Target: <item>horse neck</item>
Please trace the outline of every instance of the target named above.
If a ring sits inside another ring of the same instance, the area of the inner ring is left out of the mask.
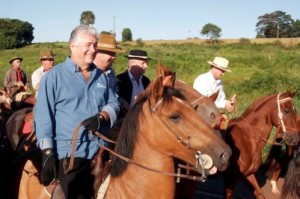
[[[273,111],[278,109],[277,108],[277,106],[263,105],[265,106],[261,108],[257,110],[256,110],[250,114],[245,115],[247,116],[242,116],[243,120],[247,122],[252,128],[254,132],[254,133],[258,134],[263,138],[267,139],[270,135],[274,126],[277,127],[278,124],[276,122],[274,118],[274,117],[278,116],[277,115],[277,111],[275,111],[276,113]],[[273,115],[276,114],[276,116]]]
[[[106,198],[134,198],[137,193],[139,198],[174,198],[175,186],[175,182],[174,177],[165,175],[142,168],[131,163],[129,163],[128,167],[122,176],[114,178],[111,178],[110,186]],[[137,163],[146,167],[160,171],[170,173],[174,173],[174,163],[172,157],[161,153],[157,150],[149,145],[144,137],[139,137],[135,147],[132,160]]]

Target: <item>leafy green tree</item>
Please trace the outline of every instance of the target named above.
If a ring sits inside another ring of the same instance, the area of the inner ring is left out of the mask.
[[[291,37],[300,37],[300,20],[296,20],[293,24],[291,32]]]
[[[218,27],[218,26],[211,23],[207,23],[209,24],[204,25],[200,33],[200,34],[205,36],[209,38],[210,39],[210,43],[213,44],[213,41],[218,39],[221,35],[221,33],[222,29]]]
[[[33,28],[32,24],[17,19],[1,18],[0,21],[0,49],[8,49],[21,47],[25,45],[30,44],[34,38],[33,33],[34,28]]]
[[[101,34],[113,34],[111,32],[107,31],[101,31]]]
[[[93,25],[95,22],[95,16],[93,12],[91,11],[86,11],[82,12],[80,20],[80,24],[87,25]]]
[[[124,28],[122,32],[122,42],[132,41],[132,33],[130,29],[131,28]]]
[[[266,39],[267,38],[274,38],[291,37],[292,33],[294,20],[290,17],[292,16],[285,13],[287,12],[280,11],[276,11],[271,13],[267,13],[263,15],[258,17],[258,22],[256,23],[256,27],[257,35],[264,35]]]

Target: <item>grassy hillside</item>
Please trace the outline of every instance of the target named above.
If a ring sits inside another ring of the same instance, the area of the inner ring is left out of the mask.
[[[138,47],[133,43],[120,44],[127,52],[131,49],[136,48],[147,50],[150,57],[155,59],[148,64],[148,68],[146,75],[152,80],[155,76],[155,68],[158,62],[168,66],[173,70],[177,72],[177,78],[192,84],[195,78],[200,74],[209,70],[208,60],[212,60],[216,56],[222,56],[229,59],[232,73],[226,73],[224,77],[225,91],[228,97],[236,93],[238,97],[238,105],[239,113],[243,112],[254,100],[267,94],[289,90],[300,91],[300,44],[294,42],[292,46],[277,40],[268,44],[261,44],[249,40],[238,42],[224,42],[211,46],[203,42],[193,42],[189,39],[184,42],[145,42],[145,45]],[[19,55],[23,57],[23,67],[29,77],[34,70],[40,66],[39,57],[39,53],[42,48],[51,47],[56,55],[55,63],[62,62],[69,53],[68,47],[68,43],[38,43],[20,49],[0,51],[0,85],[3,86],[3,77],[10,66],[8,62],[12,56]],[[121,72],[127,68],[127,60],[121,53],[117,58],[114,68],[117,73]],[[300,108],[300,100],[299,95],[295,99],[296,106]]]

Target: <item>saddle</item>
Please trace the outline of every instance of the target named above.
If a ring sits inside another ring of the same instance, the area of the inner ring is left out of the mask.
[[[40,171],[40,168],[38,168],[33,164],[31,160],[28,160],[24,166],[22,175],[20,183],[19,194],[19,198],[26,199],[35,198],[38,194],[40,199],[65,199],[64,193],[58,180],[45,187],[41,184],[39,175]],[[95,199],[98,192],[100,186],[103,182],[109,172],[109,163],[107,153],[104,149],[100,149],[93,159],[91,163],[92,169],[92,175],[95,176],[94,186],[93,186],[95,194]]]

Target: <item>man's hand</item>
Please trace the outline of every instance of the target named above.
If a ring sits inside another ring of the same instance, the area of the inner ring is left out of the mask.
[[[17,86],[20,87],[24,87],[24,85],[22,81],[18,81],[20,82],[17,82]]]
[[[236,100],[236,94],[234,94],[231,98],[230,100],[232,104],[233,102],[233,104],[236,103],[237,98]]]
[[[236,107],[236,102],[237,98],[236,100],[236,94],[235,94],[231,97],[230,101],[227,101],[225,105],[225,109],[229,112],[233,112],[236,108],[235,105]]]
[[[50,184],[52,182],[58,177],[57,170],[57,158],[52,148],[49,148],[42,150],[42,165],[41,178],[42,184],[46,186]]]
[[[96,115],[86,119],[80,123],[89,131],[90,131],[94,132],[97,131],[100,127],[101,123],[105,122],[104,121],[104,119],[102,115],[98,114]]]

